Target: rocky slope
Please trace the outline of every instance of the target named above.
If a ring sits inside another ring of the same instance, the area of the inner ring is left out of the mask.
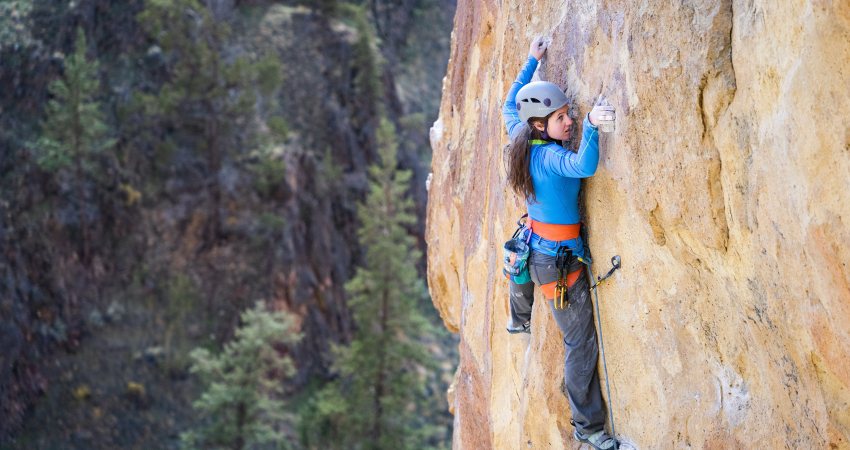
[[[600,166],[595,176],[584,183],[585,209],[597,274],[606,271],[612,254],[622,255],[623,269],[598,291],[617,435],[639,448],[745,448],[755,443],[764,448],[850,448],[850,267],[850,176],[850,2],[804,1],[779,4],[760,1],[686,1],[680,4],[651,0],[642,2],[459,2],[439,119],[432,128],[433,170],[426,235],[431,293],[448,329],[460,331],[460,362],[449,397],[455,416],[455,449],[574,448],[566,399],[560,394],[562,351],[559,332],[544,302],[536,302],[531,337],[516,337],[503,332],[507,316],[507,284],[500,275],[500,248],[525,206],[507,187],[502,151],[507,139],[500,115],[503,97],[526,57],[528,43],[536,33],[548,34],[553,41],[539,75],[564,87],[575,104],[574,117],[581,117],[601,91],[618,109],[617,132],[602,137]]]

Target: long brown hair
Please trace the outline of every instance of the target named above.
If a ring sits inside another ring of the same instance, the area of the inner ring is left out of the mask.
[[[508,148],[508,181],[510,185],[518,195],[520,195],[525,199],[530,198],[536,202],[536,197],[530,171],[531,149],[530,140],[542,138],[542,133],[534,127],[532,127],[528,122],[542,121],[546,123],[548,118],[532,118],[527,122],[521,123],[519,132],[514,137]]]

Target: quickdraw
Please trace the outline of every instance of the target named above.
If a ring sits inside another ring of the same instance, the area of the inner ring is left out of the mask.
[[[564,309],[569,306],[568,285],[568,277],[569,271],[573,257],[572,251],[567,247],[560,247],[557,252],[556,257],[556,266],[559,274],[555,290],[554,305],[555,309]]]
[[[591,287],[591,289],[594,289],[600,284],[611,276],[615,271],[621,267],[620,255],[616,255],[611,259],[612,267],[605,275],[601,277],[597,276],[597,281]]]

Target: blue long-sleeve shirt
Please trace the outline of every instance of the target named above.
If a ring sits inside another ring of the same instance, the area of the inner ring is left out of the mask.
[[[530,171],[537,201],[530,197],[526,199],[528,213],[533,220],[553,224],[573,224],[581,222],[578,204],[578,197],[581,185],[580,179],[592,176],[595,172],[598,165],[599,156],[597,128],[585,117],[583,121],[582,139],[577,153],[567,150],[554,142],[532,145],[531,152]],[[508,134],[513,139],[522,122],[516,108],[516,95],[520,88],[529,82],[539,63],[534,57],[530,56],[509,90],[503,108],[503,116]]]

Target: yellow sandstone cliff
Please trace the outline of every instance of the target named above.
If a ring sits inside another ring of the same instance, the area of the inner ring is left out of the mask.
[[[432,129],[433,162],[427,228],[430,291],[447,327],[460,333],[460,363],[449,396],[455,418],[455,449],[546,449],[579,448],[571,437],[568,402],[560,392],[563,353],[560,333],[543,301],[535,303],[531,335],[507,335],[507,285],[501,274],[501,250],[525,204],[507,187],[502,152],[507,140],[500,113],[504,95],[527,56],[528,44],[536,33],[550,35],[553,41],[539,75],[566,88],[580,118],[601,91],[618,110],[617,132],[602,137],[600,165],[596,175],[584,183],[585,208],[596,274],[605,273],[614,254],[622,255],[623,267],[598,291],[617,434],[640,449],[693,448],[850,448],[850,124],[850,1],[579,1],[459,1],[439,119]]]

